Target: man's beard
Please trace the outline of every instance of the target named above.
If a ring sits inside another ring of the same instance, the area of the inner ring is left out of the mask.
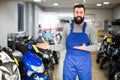
[[[80,24],[84,21],[84,16],[83,18],[79,16],[75,17],[74,18],[75,23],[79,25]],[[76,19],[79,18],[80,18],[80,20]]]

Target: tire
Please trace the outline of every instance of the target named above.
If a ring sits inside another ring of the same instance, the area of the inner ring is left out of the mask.
[[[112,68],[111,63],[109,66],[108,76],[108,80],[113,80],[111,78]]]
[[[25,75],[25,71],[23,62],[19,62],[19,66],[18,66],[21,76],[21,80],[24,80]]]
[[[53,80],[53,72],[52,68],[48,68],[47,70],[47,74],[50,79],[51,80]]]
[[[59,64],[59,60],[58,56],[57,51],[53,51],[53,56],[55,63],[55,64]]]
[[[120,80],[120,71],[116,71],[112,73],[109,75],[109,80]]]
[[[106,62],[106,59],[105,58],[103,59],[102,60],[99,67],[101,69],[105,68],[103,67]]]
[[[105,53],[103,52],[105,45],[104,47],[104,43],[103,46],[102,44],[98,52],[97,56],[96,63],[99,63],[101,58],[103,57],[101,56]]]
[[[57,53],[58,59],[60,59],[60,52],[58,50]]]
[[[102,54],[101,56],[102,53],[98,52],[96,60],[96,63],[99,63],[101,58],[102,58]]]
[[[113,80],[120,80],[120,71],[115,71],[117,72],[114,72],[113,76]]]
[[[120,70],[118,69],[117,69],[110,64],[109,69],[109,71],[108,76],[109,80],[120,80]]]
[[[96,63],[99,63],[100,62],[100,58],[99,56],[96,60]]]
[[[53,69],[51,70],[54,70],[54,65],[52,59],[51,61],[51,65],[49,66]]]

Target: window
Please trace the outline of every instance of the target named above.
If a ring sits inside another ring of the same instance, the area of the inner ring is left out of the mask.
[[[18,4],[18,32],[24,31],[24,8],[23,4]]]

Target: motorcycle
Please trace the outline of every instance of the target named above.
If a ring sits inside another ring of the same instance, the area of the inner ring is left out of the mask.
[[[52,54],[52,59],[55,64],[59,64],[60,54],[60,52],[58,51],[50,51],[52,53],[51,56]],[[36,40],[36,45],[40,46],[39,45],[39,43],[46,43],[46,42],[43,36],[41,34]],[[49,39],[48,42],[49,45],[54,45],[55,43],[53,39]],[[39,47],[37,48],[41,50],[39,51],[47,52],[44,48],[44,50],[40,48]],[[48,51],[48,52],[49,52],[49,51]]]
[[[109,70],[109,80],[120,80],[120,48],[117,48],[111,55],[110,63]]]
[[[12,55],[17,58],[19,64],[19,68],[18,66],[21,76],[21,79],[24,80],[24,76],[25,76],[24,72],[23,59],[22,61],[23,53],[26,53],[27,52],[27,48],[24,44],[24,38],[26,39],[26,37],[21,37],[17,37],[18,34],[14,33],[12,33],[8,35],[8,46],[11,50]]]
[[[21,77],[18,66],[17,67],[18,63],[16,59],[16,58],[13,57],[12,54],[8,53],[2,50],[4,49],[1,47],[0,48],[0,80],[21,80]],[[16,62],[16,63],[15,64],[15,62]]]
[[[101,46],[98,52],[96,61],[98,63],[100,62],[100,66],[99,67],[100,69],[103,69],[104,64],[109,61],[110,55],[107,50],[108,50],[108,47],[111,41],[111,38],[110,37],[104,36],[103,40],[102,39]],[[101,61],[101,62],[100,61]]]
[[[49,76],[45,70],[44,65],[41,58],[36,55],[34,51],[33,47],[30,43],[30,45],[28,45],[28,52],[23,55],[23,61],[25,69],[25,80],[51,80],[49,77]]]
[[[54,66],[52,58],[53,60],[53,54],[51,50],[39,48],[35,45],[33,45],[34,50],[37,56],[38,54],[39,58],[40,56],[44,65],[45,71],[46,73],[47,71],[47,74],[50,78],[52,80],[53,78],[53,73],[52,73],[54,69]]]
[[[106,44],[107,36],[104,36],[102,42],[101,40],[101,45],[99,49],[97,54],[96,63],[99,63],[101,58],[102,58],[103,53],[107,50],[105,48]]]
[[[120,35],[116,35],[112,37],[112,40],[108,48],[108,50],[110,54],[109,67],[109,80],[120,80]]]

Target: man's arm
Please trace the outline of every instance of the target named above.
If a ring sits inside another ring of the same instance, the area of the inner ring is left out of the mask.
[[[66,49],[66,43],[67,33],[68,25],[64,27],[63,30],[62,35],[62,39],[60,43],[61,44],[51,45],[50,44],[50,48],[51,50],[60,51]]]
[[[97,39],[96,30],[93,26],[90,26],[90,33],[89,37],[91,42],[91,45],[89,46],[87,46],[87,51],[93,51],[98,50],[98,43]]]
[[[91,45],[87,46],[86,45],[84,42],[82,46],[75,46],[74,48],[81,50],[92,51],[98,50],[98,44],[97,40],[96,31],[94,27],[92,26],[91,25],[88,29],[88,33],[89,31],[88,36],[90,39]]]

